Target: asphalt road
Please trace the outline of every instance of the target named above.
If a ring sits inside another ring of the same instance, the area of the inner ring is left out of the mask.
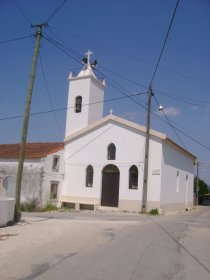
[[[74,279],[79,280],[160,280],[172,279],[181,280],[210,280],[210,207],[199,207],[199,209],[185,213],[165,216],[151,216],[123,213],[73,212],[59,212],[24,214],[22,222],[14,226],[0,229],[0,280],[47,280],[51,279],[68,280]]]

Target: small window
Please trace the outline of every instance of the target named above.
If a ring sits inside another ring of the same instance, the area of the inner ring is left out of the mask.
[[[82,97],[81,96],[77,96],[75,99],[75,113],[80,113],[82,109]]]
[[[90,165],[89,165],[86,170],[86,187],[93,187],[93,167]]]
[[[59,161],[60,157],[58,156],[54,156],[53,158],[52,171],[56,171],[56,173],[59,169]]]
[[[130,167],[129,172],[129,189],[138,189],[138,168],[134,165]]]
[[[51,182],[50,193],[50,199],[57,199],[58,187],[58,182]]]
[[[116,148],[114,144],[112,142],[108,147],[108,160],[115,160],[116,156]]]

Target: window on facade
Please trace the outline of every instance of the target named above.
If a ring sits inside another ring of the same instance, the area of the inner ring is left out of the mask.
[[[59,169],[59,161],[60,157],[58,156],[54,156],[53,158],[52,171],[56,171],[56,173]]]
[[[50,193],[50,199],[57,199],[58,189],[58,182],[51,182]]]
[[[80,113],[82,109],[82,97],[81,96],[77,96],[75,99],[75,113]]]
[[[176,185],[176,192],[179,192],[179,187],[180,175],[178,170],[177,172]]]
[[[93,172],[94,174],[93,170],[93,167],[90,165],[89,165],[86,170],[86,187],[93,187]]]
[[[129,189],[138,189],[138,168],[134,165],[130,167],[129,172]]]
[[[108,160],[115,160],[116,156],[116,148],[114,144],[112,142],[108,147]]]

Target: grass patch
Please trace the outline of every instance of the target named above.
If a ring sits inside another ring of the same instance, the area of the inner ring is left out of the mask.
[[[59,209],[59,208],[50,202],[49,202],[45,205],[42,207],[38,206],[38,200],[35,198],[33,198],[21,204],[21,211],[26,212],[40,212],[55,211]]]
[[[50,203],[47,203],[44,207],[40,208],[39,212],[40,211],[41,212],[54,211],[58,210],[58,207],[49,202]]]
[[[157,208],[153,208],[155,209],[151,209],[148,213],[150,215],[159,215],[159,212]]]
[[[37,210],[38,204],[38,200],[36,198],[32,198],[28,200],[21,204],[21,211],[26,212],[34,212],[35,210],[36,208]]]

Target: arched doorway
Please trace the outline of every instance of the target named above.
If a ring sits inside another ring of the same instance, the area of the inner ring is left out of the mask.
[[[106,166],[105,166],[102,173],[102,189],[101,202],[101,206],[118,207],[119,195],[119,175],[120,173],[118,168],[117,167],[117,166],[111,164]]]

